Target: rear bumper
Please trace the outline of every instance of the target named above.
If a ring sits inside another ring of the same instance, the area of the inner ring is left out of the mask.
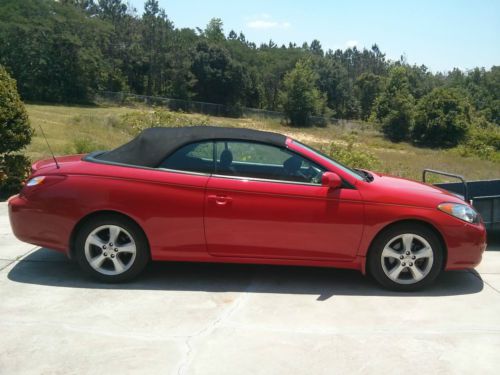
[[[458,228],[453,226],[445,237],[448,253],[445,270],[456,270],[472,268],[476,267],[481,261],[483,253],[486,249],[486,230],[483,224],[478,225],[465,223]]]
[[[68,240],[64,234],[66,231],[65,225],[61,225],[60,220],[54,215],[49,214],[42,207],[38,207],[19,195],[15,195],[8,199],[8,208],[9,218],[13,233],[21,241],[47,248],[64,252],[67,252],[68,246]]]

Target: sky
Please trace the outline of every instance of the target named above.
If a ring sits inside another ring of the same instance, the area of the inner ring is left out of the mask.
[[[370,48],[375,42],[390,60],[397,60],[403,55],[410,64],[424,64],[434,72],[451,70],[455,67],[466,70],[476,67],[489,68],[494,65],[500,65],[500,0],[412,0],[381,0],[377,1],[359,0],[322,0],[266,0],[227,1],[215,0],[159,0],[160,4],[176,27],[204,28],[212,17],[222,18],[226,35],[232,30],[244,33],[247,39],[258,45],[271,39],[279,45],[294,42],[301,46],[305,40],[309,43],[314,39],[318,39],[325,50],[351,47]],[[143,9],[144,0],[128,0],[140,15]]]

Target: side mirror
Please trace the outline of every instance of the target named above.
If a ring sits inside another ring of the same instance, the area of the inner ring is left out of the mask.
[[[341,179],[336,173],[330,172],[329,173],[328,171],[323,173],[322,178],[322,186],[328,187],[330,189],[336,189],[340,188],[342,184],[342,180]]]

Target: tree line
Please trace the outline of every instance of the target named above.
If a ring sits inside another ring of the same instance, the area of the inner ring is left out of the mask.
[[[395,141],[408,140],[424,145],[454,146],[465,139],[472,123],[480,123],[483,129],[500,124],[500,66],[463,71],[456,69],[448,73],[433,73],[424,65],[410,65],[403,59],[391,62],[375,43],[370,49],[324,50],[319,40],[298,44],[278,45],[272,41],[258,45],[246,39],[243,33],[232,30],[226,32],[220,19],[214,18],[203,28],[177,28],[156,0],[146,0],[141,16],[121,0],[3,0],[0,6],[0,62],[16,80],[22,99],[30,101],[82,103],[91,102],[97,90],[123,91],[132,93],[222,104],[230,108],[230,115],[239,115],[243,106],[285,112],[290,123],[297,126],[309,125],[312,116],[368,120],[379,123],[386,136]]]

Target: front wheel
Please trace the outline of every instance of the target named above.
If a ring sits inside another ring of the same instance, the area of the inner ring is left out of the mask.
[[[104,282],[118,282],[130,280],[139,274],[145,267],[149,259],[149,250],[146,238],[141,229],[133,222],[121,216],[109,215],[104,215],[84,223],[77,234],[75,244],[76,258],[81,268],[90,275]]]
[[[443,249],[441,243],[435,233],[424,226],[412,224],[402,224],[390,228],[377,237],[370,250],[368,261],[369,272],[383,286],[389,289],[399,291],[414,291],[430,285],[437,277],[442,269],[443,261]]]

